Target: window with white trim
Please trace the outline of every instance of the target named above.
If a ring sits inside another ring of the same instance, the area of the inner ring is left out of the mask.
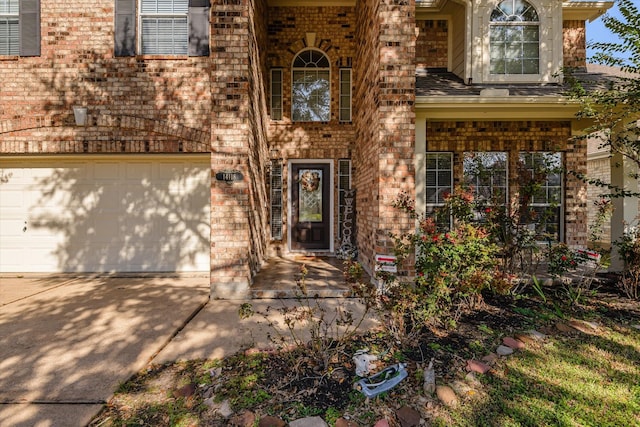
[[[352,119],[352,73],[351,69],[339,69],[340,100],[339,107],[339,120],[342,122],[350,122]]]
[[[271,88],[270,92],[271,120],[282,120],[283,116],[283,69],[271,69]]]
[[[295,58],[292,67],[292,121],[328,122],[330,118],[330,64],[326,55],[321,51],[314,49],[302,50]]]
[[[427,152],[425,156],[426,170],[426,183],[425,187],[426,193],[426,214],[429,216],[435,215],[438,225],[442,228],[449,228],[451,219],[449,214],[442,211],[446,199],[453,191],[453,153],[449,152]]]
[[[188,0],[141,0],[140,21],[140,52],[144,55],[157,55],[161,54],[174,55],[187,55],[188,51]]]
[[[525,0],[504,0],[498,4],[491,14],[490,21],[490,74],[513,74],[517,75],[532,74],[539,74],[540,38],[539,17],[534,7]]]
[[[40,0],[0,0],[0,55],[15,56],[40,56]]]
[[[209,56],[210,22],[210,0],[115,0],[114,54],[119,57],[134,56],[138,54],[144,55]]]
[[[19,15],[18,0],[0,0],[0,55],[19,55]]]
[[[476,200],[480,206],[491,206],[496,205],[507,206],[508,174],[508,156],[507,152],[464,152],[463,163],[464,183],[473,189],[474,195]]]
[[[562,154],[555,152],[519,152],[519,184],[521,212],[520,219],[521,224],[530,226],[539,240],[547,240],[558,241],[561,237],[561,219],[562,197]]]

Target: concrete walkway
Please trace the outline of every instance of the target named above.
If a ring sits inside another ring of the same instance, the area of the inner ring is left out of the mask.
[[[254,300],[209,300],[210,288],[208,275],[159,277],[149,276],[138,277],[76,276],[71,275],[10,277],[0,275],[0,426],[85,426],[96,415],[121,383],[150,364],[205,358],[222,358],[249,347],[264,348],[274,347],[268,338],[273,323],[287,336],[279,308],[297,305],[297,299],[270,299],[268,295],[290,296],[299,264],[279,262],[262,272],[263,291],[253,291]],[[313,294],[342,296],[346,294],[340,269],[321,260],[298,260],[311,267],[307,283]],[[320,304],[329,316],[340,310],[348,310],[357,318],[362,308],[355,299],[343,298],[312,299],[312,304]],[[268,320],[259,314],[242,320],[237,313],[244,303],[250,303],[256,312],[268,313]],[[369,318],[361,327],[368,328],[374,324]],[[342,286],[326,287],[334,282]]]
[[[0,426],[85,426],[112,395],[120,383],[147,365],[172,338],[208,301],[210,290],[208,276],[192,277],[70,277],[15,277],[0,277]]]

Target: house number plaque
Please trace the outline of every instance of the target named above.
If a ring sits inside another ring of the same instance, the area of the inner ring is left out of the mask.
[[[230,183],[237,181],[241,181],[243,178],[243,176],[241,172],[237,170],[225,170],[217,173],[216,174],[216,180],[225,182]]]

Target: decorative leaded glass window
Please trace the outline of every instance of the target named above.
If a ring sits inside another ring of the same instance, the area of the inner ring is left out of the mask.
[[[503,0],[493,11],[490,18],[490,74],[539,74],[539,47],[540,35],[538,14],[533,6],[525,0]]]

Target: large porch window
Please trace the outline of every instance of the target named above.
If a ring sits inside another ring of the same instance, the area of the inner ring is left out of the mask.
[[[465,152],[463,159],[464,184],[472,188],[477,202],[482,206],[507,206],[508,178],[508,154],[505,152]]]
[[[520,204],[521,208],[520,215],[521,224],[527,225],[534,231],[538,240],[547,240],[556,241],[560,240],[561,234],[562,182],[562,153],[542,152],[520,152],[519,157],[519,178]]]

